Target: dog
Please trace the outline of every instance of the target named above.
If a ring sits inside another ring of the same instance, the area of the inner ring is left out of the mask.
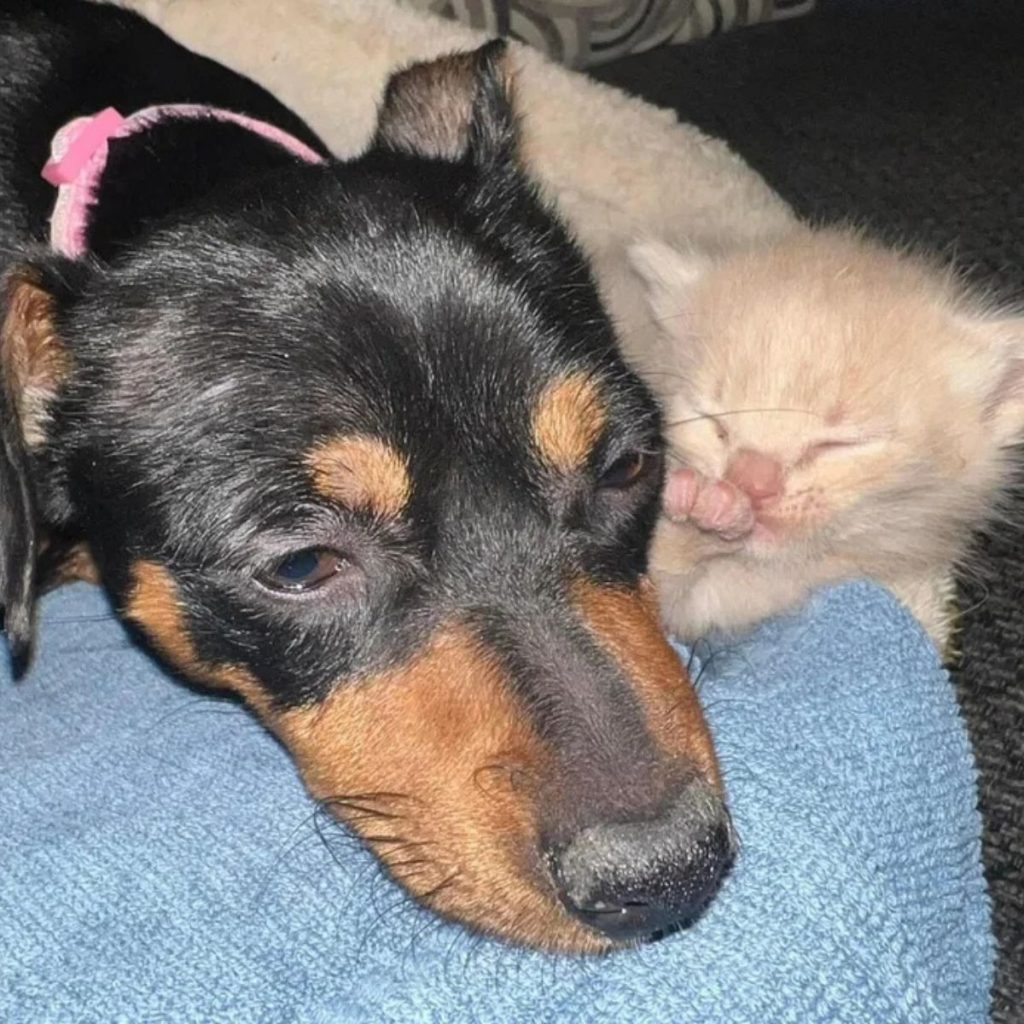
[[[338,163],[301,121],[254,84],[181,48],[133,13],[80,0],[8,0],[1,14],[0,249],[4,255],[0,487],[0,589],[11,652],[23,667],[31,657],[33,598],[49,578],[96,574],[123,617],[186,679],[238,694],[290,751],[310,793],[365,840],[397,882],[436,913],[509,941],[560,951],[597,952],[664,934],[692,920],[713,896],[734,855],[734,840],[710,737],[690,681],[661,632],[645,562],[663,477],[661,425],[653,397],[623,363],[584,258],[519,167],[515,113],[502,43],[401,70],[388,83],[374,141],[360,158]]]

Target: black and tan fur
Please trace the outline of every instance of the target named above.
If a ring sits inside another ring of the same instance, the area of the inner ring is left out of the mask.
[[[309,167],[230,124],[170,124],[116,144],[89,226],[90,258],[72,263],[42,249],[52,195],[37,177],[51,136],[69,118],[113,104],[126,113],[155,102],[198,101],[244,111],[319,143],[292,115],[255,86],[181,49],[132,14],[82,3],[17,0],[0,13],[0,56],[10,72],[0,94],[4,149],[0,162],[4,298],[0,582],[14,655],[27,658],[40,550],[67,573],[96,571],[122,611],[172,666],[191,679],[238,693],[291,751],[310,791],[362,835],[404,887],[442,914],[508,939],[555,949],[592,951],[673,928],[701,910],[728,863],[732,841],[711,743],[690,683],[660,632],[644,568],[662,474],[659,418],[649,393],[624,366],[583,258],[517,166],[515,122],[501,45],[407,69],[390,82],[376,140],[361,159]]]

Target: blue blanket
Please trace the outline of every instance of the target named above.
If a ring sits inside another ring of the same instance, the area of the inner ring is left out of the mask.
[[[45,601],[38,664],[23,683],[0,677],[0,1014],[5,1024],[343,1022],[706,1024],[816,1024],[820,1022],[971,1024],[985,1020],[993,954],[980,858],[972,760],[947,677],[918,629],[890,597],[863,583],[824,592],[801,616],[767,625],[749,641],[716,651],[703,665],[700,690],[716,737],[742,847],[737,867],[708,913],[694,929],[659,943],[599,959],[560,959],[473,938],[409,904],[340,828],[318,825],[284,751],[233,703],[193,693],[171,680],[126,638],[97,590],[76,584]]]

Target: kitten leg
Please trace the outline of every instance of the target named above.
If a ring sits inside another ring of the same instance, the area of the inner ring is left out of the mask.
[[[954,660],[956,653],[954,639],[957,612],[955,579],[951,570],[941,569],[927,576],[895,581],[888,584],[893,593],[904,603],[932,639],[944,661]]]

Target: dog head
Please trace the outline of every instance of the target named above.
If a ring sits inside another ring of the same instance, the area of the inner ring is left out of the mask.
[[[659,417],[650,395],[621,361],[584,260],[521,172],[500,46],[405,70],[388,87],[375,144],[352,163],[287,167],[217,191],[102,264],[44,260],[8,273],[4,329],[2,586],[8,632],[17,653],[28,648],[37,524],[83,537],[121,611],[174,667],[192,679],[239,693],[292,753],[310,791],[364,837],[398,881],[435,911],[501,937],[554,949],[592,951],[674,927],[700,911],[728,864],[732,841],[711,743],[690,683],[663,637],[644,570],[662,475]]]

